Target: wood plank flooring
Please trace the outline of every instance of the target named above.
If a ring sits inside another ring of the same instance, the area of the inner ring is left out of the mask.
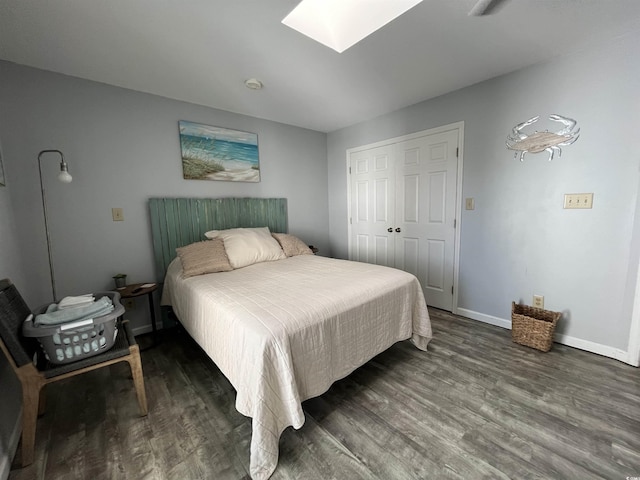
[[[300,430],[286,429],[281,438],[279,463],[272,480],[314,479],[619,479],[640,476],[640,370],[610,359],[556,344],[547,354],[511,342],[510,331],[430,309],[435,334],[427,352],[418,351],[410,342],[400,342],[333,386],[325,395],[305,402],[306,422]],[[47,413],[38,420],[36,463],[21,470],[15,461],[9,480],[54,479],[247,480],[251,423],[234,409],[235,391],[213,363],[181,329],[167,331],[161,344],[142,353],[150,415],[140,418],[128,367],[120,364],[47,386]]]

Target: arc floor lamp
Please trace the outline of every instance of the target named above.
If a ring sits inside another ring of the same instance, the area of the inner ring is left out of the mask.
[[[69,183],[72,181],[72,177],[68,171],[68,166],[64,159],[63,153],[59,150],[53,149],[51,150],[44,150],[38,153],[38,162],[42,201],[44,217],[45,229],[49,264],[53,301],[56,302],[57,298],[55,283],[55,277],[53,263],[50,233],[49,231],[46,198],[42,173],[42,156],[49,153],[57,153],[60,157],[60,171],[57,177],[60,182],[65,183]]]

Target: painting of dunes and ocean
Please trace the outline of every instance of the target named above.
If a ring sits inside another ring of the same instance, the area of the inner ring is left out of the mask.
[[[179,126],[183,171],[183,177],[187,179],[250,182],[260,182],[260,177],[257,134],[217,127],[204,125],[180,120]]]

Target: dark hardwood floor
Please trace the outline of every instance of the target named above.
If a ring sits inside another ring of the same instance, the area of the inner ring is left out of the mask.
[[[640,476],[640,370],[610,359],[556,344],[547,354],[511,342],[510,331],[430,309],[435,334],[428,352],[419,351],[409,342],[400,342],[333,386],[325,395],[305,402],[306,423],[298,432],[289,427],[281,437],[279,465],[272,479],[537,479],[619,479]],[[164,332],[163,343],[142,353],[150,415],[141,418],[126,365],[120,364],[47,386],[47,413],[38,420],[36,463],[21,470],[15,461],[9,480],[42,479],[214,479],[247,479],[251,422],[234,409],[235,393],[228,381],[192,340],[179,329]]]

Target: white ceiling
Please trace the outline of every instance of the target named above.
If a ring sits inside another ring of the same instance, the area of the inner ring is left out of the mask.
[[[478,0],[426,0],[340,55],[280,23],[297,4],[297,0],[0,0],[0,59],[176,99],[326,132],[332,131],[568,52],[577,51],[640,29],[640,0],[503,0],[495,2],[489,16],[471,17],[466,14]],[[252,76],[264,82],[263,91],[251,91],[243,83]]]

